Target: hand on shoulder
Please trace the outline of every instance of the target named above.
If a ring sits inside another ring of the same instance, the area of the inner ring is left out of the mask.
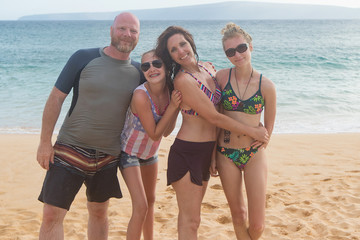
[[[217,71],[213,63],[208,61],[206,62],[198,62],[201,64],[210,71],[212,72],[216,72]]]

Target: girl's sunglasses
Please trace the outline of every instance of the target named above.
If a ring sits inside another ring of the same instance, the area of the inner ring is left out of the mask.
[[[155,60],[151,62],[145,62],[141,64],[141,69],[143,72],[147,72],[150,68],[151,65],[156,68],[161,68],[163,63],[161,60]]]
[[[230,48],[225,51],[226,56],[229,57],[233,57],[235,55],[236,51],[240,53],[244,53],[248,49],[249,45],[248,43],[241,43],[243,44],[239,44],[236,48]]]

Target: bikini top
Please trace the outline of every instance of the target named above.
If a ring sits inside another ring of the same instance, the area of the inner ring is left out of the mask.
[[[199,64],[198,63],[199,67],[200,67],[204,69],[210,75],[214,81],[216,88],[215,93],[213,93],[200,81],[191,73],[183,70],[182,68],[181,71],[188,74],[194,78],[199,84],[200,89],[206,94],[213,103],[215,105],[217,105],[221,100],[221,90],[220,86],[216,80],[216,78],[203,66]],[[183,109],[181,109],[182,112],[190,115],[194,115],[196,116],[199,114],[196,112],[192,109],[187,110]]]
[[[243,112],[249,114],[258,114],[262,112],[264,108],[264,99],[261,93],[261,86],[262,74],[260,75],[259,88],[257,92],[252,96],[246,100],[242,100],[236,96],[235,92],[232,87],[230,82],[232,67],[229,72],[229,78],[228,82],[222,92],[222,104],[224,109],[228,111],[236,111]]]

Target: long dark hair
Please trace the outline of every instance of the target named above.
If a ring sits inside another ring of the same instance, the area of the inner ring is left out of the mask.
[[[177,34],[182,34],[187,41],[188,41],[191,46],[197,61],[199,61],[199,57],[197,53],[195,44],[193,38],[193,37],[188,31],[183,28],[179,26],[170,26],[158,37],[157,42],[157,44],[155,50],[155,55],[162,59],[165,65],[166,70],[169,71],[169,76],[173,79],[180,69],[181,65],[175,62],[171,57],[169,52],[167,48],[168,39],[174,35]]]

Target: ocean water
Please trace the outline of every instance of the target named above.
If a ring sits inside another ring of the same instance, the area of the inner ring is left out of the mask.
[[[317,133],[360,132],[360,106],[359,102],[360,78],[360,20],[319,20],[235,21],[252,35],[254,47],[252,56],[253,66],[276,84],[277,92],[277,114],[274,133]],[[0,21],[0,133],[40,133],[42,112],[48,96],[59,74],[67,60],[73,52],[81,48],[103,47],[109,45],[110,39],[109,33],[111,21]],[[220,29],[229,21],[142,21],[139,44],[130,56],[137,61],[142,53],[154,47],[158,35],[169,25],[179,25],[189,30],[194,36],[200,58],[200,60],[213,62],[217,69],[231,67],[222,50]],[[70,105],[71,95],[69,95],[64,105],[56,127],[57,132],[59,128]],[[177,125],[177,130],[181,121],[180,116]]]

